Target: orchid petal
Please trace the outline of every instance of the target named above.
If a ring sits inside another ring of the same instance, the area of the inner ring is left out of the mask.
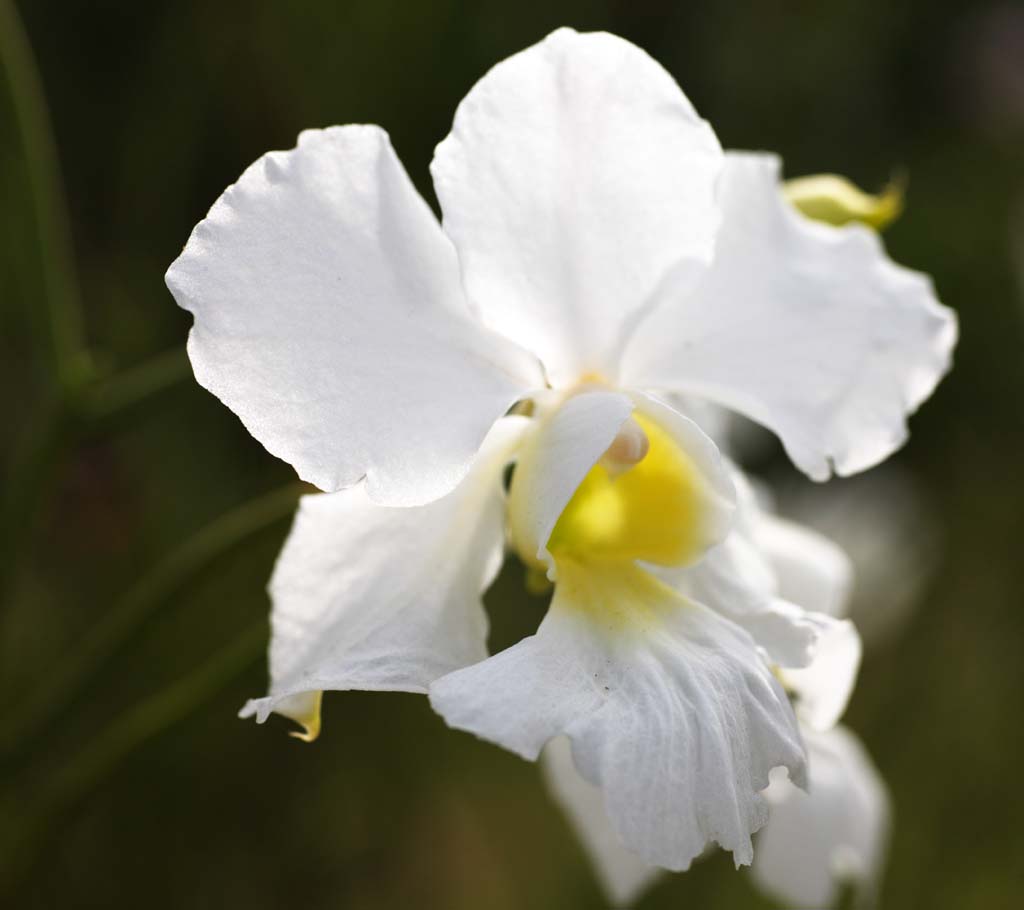
[[[451,726],[472,732],[534,761],[547,741],[562,733],[572,738],[574,761],[585,778],[604,791],[608,813],[624,844],[647,863],[684,870],[711,840],[732,851],[738,865],[752,861],[751,835],[767,817],[759,791],[767,787],[769,770],[784,764],[798,780],[803,772],[803,750],[788,700],[746,632],[710,610],[688,601],[637,567],[560,565],[554,600],[537,633],[484,662],[444,676],[430,687],[431,703]]]
[[[270,696],[247,703],[242,716],[255,714],[262,723],[273,709],[294,718],[290,697],[309,691],[358,689],[424,692],[435,678],[486,658],[487,621],[480,597],[501,566],[504,543],[504,497],[501,474],[528,423],[525,418],[508,417],[495,424],[469,474],[451,494],[422,507],[394,508],[375,505],[360,486],[334,494],[304,496],[293,529],[278,560],[269,589],[273,599]]]
[[[546,545],[561,513],[586,475],[612,443],[621,427],[633,412],[634,406],[630,398],[622,393],[593,389],[572,396],[552,413],[541,418],[520,451],[510,494],[509,513],[512,537],[524,558],[547,561]]]
[[[853,690],[863,653],[860,638],[852,621],[822,617],[825,621],[816,639],[813,656],[809,666],[782,669],[782,678],[785,685],[796,697],[796,712],[802,723],[816,730],[827,730],[834,726],[843,715]]]
[[[693,555],[697,555],[726,536],[732,522],[735,495],[727,468],[713,442],[690,420],[655,398],[638,394],[628,395],[593,386],[572,396],[541,418],[538,426],[521,449],[510,497],[510,520],[513,539],[524,557],[554,567],[547,546],[561,515],[588,473],[609,448],[623,424],[634,413],[652,422],[664,436],[665,446],[674,450],[669,457],[686,459],[686,470],[692,474],[694,504]],[[665,516],[644,513],[635,516],[639,522],[653,525]],[[644,462],[632,470],[644,471]]]
[[[464,475],[490,426],[524,393],[543,382],[534,361],[524,352],[480,326],[469,313],[461,287],[455,251],[405,173],[382,130],[368,125],[302,132],[295,150],[269,153],[252,165],[217,201],[166,274],[167,283],[179,304],[196,316],[187,349],[198,381],[225,402],[269,451],[292,464],[303,479],[329,492],[347,487],[366,477],[367,492],[374,501],[391,505],[423,504],[451,490]]]
[[[660,282],[671,272],[700,270],[711,258],[718,218],[713,189],[723,156],[714,132],[698,115],[670,75],[643,51],[615,35],[558,29],[540,43],[499,63],[474,86],[457,110],[451,134],[437,147],[432,172],[446,230],[456,245],[468,294],[485,323],[540,356],[554,385],[565,386],[591,371],[612,376],[622,343]]]
[[[828,538],[813,529],[763,512],[758,523],[757,536],[760,547],[770,561],[776,577],[780,596],[803,607],[837,617],[845,614],[853,584],[853,567],[847,554]]]
[[[797,466],[817,481],[863,470],[883,460],[906,440],[906,419],[930,394],[949,366],[958,328],[953,312],[938,303],[927,277],[892,264],[875,232],[857,223],[840,228],[815,222],[801,215],[784,200],[779,187],[779,160],[773,156],[729,153],[721,184],[723,219],[714,263],[694,292],[665,285],[659,305],[637,331],[625,355],[621,379],[630,385],[700,395],[736,410],[774,430]]]
[[[890,461],[886,466],[855,478],[822,485],[805,484],[786,490],[781,501],[786,514],[812,525],[840,546],[851,562],[854,581],[847,609],[869,649],[893,643],[921,600],[921,596],[943,554],[943,519],[931,507],[915,479]]]
[[[782,667],[806,667],[812,662],[818,638],[828,632],[834,623],[831,617],[818,611],[819,602],[800,599],[805,592],[795,586],[782,584],[771,550],[764,545],[764,527],[776,519],[763,511],[749,480],[737,468],[732,469],[732,482],[738,496],[734,531],[694,565],[667,569],[650,565],[649,569],[685,596],[715,610],[743,627],[765,651],[772,663]],[[816,565],[798,566],[811,576]],[[812,550],[803,555],[814,560],[819,551]],[[794,563],[800,554],[793,554]]]
[[[549,790],[568,817],[588,855],[594,870],[612,906],[618,908],[628,907],[661,874],[659,869],[645,862],[625,847],[616,833],[605,809],[603,793],[579,773],[573,761],[570,741],[565,737],[557,737],[545,746],[541,758],[541,765]]]

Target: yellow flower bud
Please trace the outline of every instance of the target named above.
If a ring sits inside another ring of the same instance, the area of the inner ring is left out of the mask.
[[[876,195],[865,193],[844,177],[832,174],[823,174],[795,178],[784,183],[783,192],[788,201],[807,217],[833,225],[840,226],[853,222],[859,222],[881,231],[901,214],[903,207],[905,180],[901,178],[893,179],[881,193]]]

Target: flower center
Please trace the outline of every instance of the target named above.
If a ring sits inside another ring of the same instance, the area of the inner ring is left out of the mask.
[[[669,433],[650,417],[635,412],[624,424],[606,452],[587,473],[559,517],[547,542],[530,540],[528,534],[517,533],[516,511],[535,479],[529,475],[538,469],[531,457],[525,457],[516,467],[510,492],[510,508],[512,512],[513,543],[522,559],[532,568],[544,571],[548,568],[538,557],[537,551],[544,543],[554,562],[567,559],[578,563],[643,561],[661,565],[680,565],[692,561],[705,546],[702,524],[704,500],[702,478],[692,459]]]
[[[647,417],[638,414],[628,420],[602,459],[589,471],[558,520],[546,547],[556,560],[561,554],[579,559],[640,560],[663,565],[676,565],[690,561],[699,547],[699,479],[694,465],[669,434]]]

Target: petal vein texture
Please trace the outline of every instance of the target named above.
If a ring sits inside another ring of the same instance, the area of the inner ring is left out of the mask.
[[[468,730],[534,761],[547,741],[563,733],[572,739],[575,763],[585,778],[604,792],[608,814],[624,844],[647,863],[675,870],[686,869],[711,840],[732,851],[738,865],[751,863],[751,835],[768,817],[759,792],[767,786],[771,769],[785,765],[798,781],[804,773],[803,749],[789,702],[745,631],[712,611],[684,599],[640,569],[560,566],[553,604],[537,633],[486,661],[444,677],[430,687],[431,703],[452,727]]]

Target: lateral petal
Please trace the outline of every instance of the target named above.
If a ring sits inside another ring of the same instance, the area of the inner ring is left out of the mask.
[[[230,407],[267,450],[293,465],[303,479],[328,492],[346,488],[365,478],[369,498],[386,505],[421,505],[450,491],[464,475],[490,426],[526,391],[544,384],[534,359],[477,323],[466,307],[454,249],[408,178],[383,131],[368,125],[304,131],[292,151],[269,153],[252,165],[216,202],[167,273],[166,282],[179,304],[196,316],[187,346],[197,380]]]
[[[505,536],[502,473],[529,421],[513,416],[496,423],[469,475],[451,494],[424,506],[404,508],[381,507],[370,500],[361,486],[333,494],[304,496],[291,533],[278,560],[269,588],[273,600],[270,696],[248,702],[241,714],[264,721],[272,710],[296,718],[296,695],[321,690],[389,690],[423,692],[436,677],[486,658],[487,621],[480,597],[501,566]]]
[[[836,227],[809,220],[784,200],[779,185],[779,160],[771,155],[729,153],[721,184],[723,218],[715,260],[695,292],[666,284],[659,305],[637,331],[623,361],[622,380],[634,387],[663,389],[703,396],[764,424],[778,435],[794,463],[815,480],[861,471],[883,460],[906,440],[906,419],[929,395],[949,367],[958,329],[954,313],[938,303],[929,278],[891,263],[876,233],[859,224]]]

